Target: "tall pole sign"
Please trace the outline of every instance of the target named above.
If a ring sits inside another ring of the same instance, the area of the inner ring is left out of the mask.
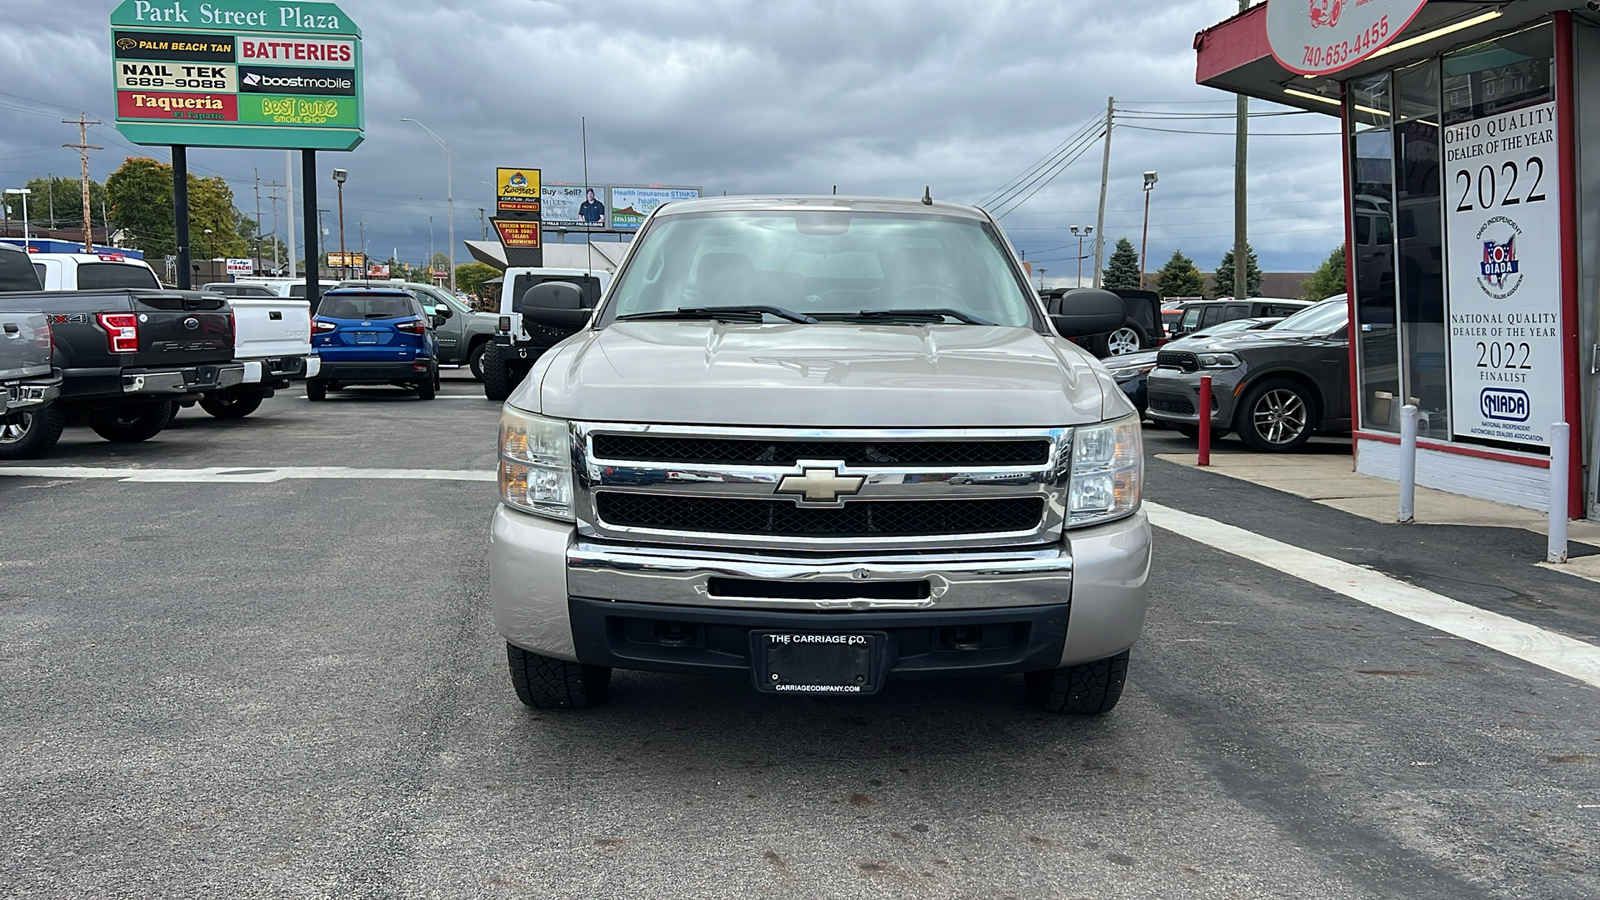
[[[307,247],[314,246],[315,150],[353,150],[364,138],[361,29],[334,3],[255,0],[123,0],[110,17],[117,131],[135,144],[172,147],[179,288],[191,287],[186,182],[186,149],[191,146],[233,148],[301,150],[304,168]],[[317,269],[308,256],[306,293],[314,311],[320,298]]]
[[[543,266],[542,243],[542,207],[541,170],[536,168],[513,168],[501,167],[496,169],[496,216],[490,220],[500,238],[508,266],[515,267],[539,267]]]

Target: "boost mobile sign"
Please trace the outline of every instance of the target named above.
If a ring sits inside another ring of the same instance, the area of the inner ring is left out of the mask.
[[[1450,333],[1452,431],[1459,438],[1548,447],[1550,425],[1564,420],[1562,350],[1559,334],[1562,287],[1560,246],[1562,202],[1557,185],[1560,162],[1555,103],[1546,103],[1450,125],[1444,129],[1448,290]]]
[[[118,131],[137,144],[253,148],[350,150],[363,140],[361,31],[336,4],[324,2],[262,2],[258,0],[124,0],[111,15],[111,44]]]
[[[1350,67],[1371,56],[1395,39],[1425,5],[1426,0],[1269,0],[1266,13],[1266,26],[1269,48],[1278,62],[1291,71],[1306,75],[1328,74]]]

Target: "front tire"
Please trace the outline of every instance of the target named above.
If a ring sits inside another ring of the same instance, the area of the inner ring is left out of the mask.
[[[1130,652],[1126,650],[1111,657],[1079,665],[1025,673],[1025,684],[1029,699],[1035,706],[1052,713],[1083,715],[1096,715],[1108,712],[1117,705],[1125,684]]]
[[[239,419],[249,415],[259,408],[264,398],[258,393],[239,393],[231,389],[207,394],[200,399],[199,404],[204,411],[219,419]]]
[[[91,413],[89,424],[92,430],[106,440],[116,443],[133,443],[148,440],[164,429],[173,415],[173,404],[168,400],[136,406],[127,406],[103,410],[97,410]]]
[[[57,443],[64,427],[65,418],[60,408],[54,404],[29,412],[15,413],[0,420],[0,459],[30,459],[40,457]]]
[[[485,342],[479,342],[469,351],[468,364],[474,378],[481,383],[484,379],[483,357],[489,344]]]
[[[598,704],[606,698],[612,674],[611,668],[555,659],[532,653],[508,643],[507,650],[510,675],[519,700],[529,707],[540,709],[564,709],[587,708]]]
[[[1290,452],[1298,449],[1308,442],[1314,431],[1314,402],[1304,387],[1292,381],[1272,380],[1254,386],[1246,392],[1235,414],[1235,427],[1241,440],[1248,448],[1257,452]]]
[[[502,402],[508,398],[513,386],[507,364],[502,358],[499,345],[491,344],[486,346],[480,358],[485,396],[491,401]]]

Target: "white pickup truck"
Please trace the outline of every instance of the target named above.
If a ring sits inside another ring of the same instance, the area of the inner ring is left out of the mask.
[[[307,300],[288,297],[230,296],[228,301],[234,312],[235,329],[235,360],[245,365],[245,376],[242,384],[206,395],[197,402],[208,413],[219,418],[241,418],[255,411],[264,399],[273,396],[276,390],[289,388],[291,382],[315,376],[320,370],[320,359],[312,352],[310,304]]]

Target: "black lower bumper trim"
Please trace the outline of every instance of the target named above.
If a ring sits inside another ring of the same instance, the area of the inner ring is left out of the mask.
[[[345,382],[371,381],[378,382],[421,380],[432,372],[431,362],[425,358],[419,360],[364,362],[330,362],[324,357],[319,374],[311,380]],[[413,367],[419,361],[425,365],[421,371]]]
[[[799,612],[629,603],[569,597],[570,620],[578,657],[583,663],[619,668],[694,674],[736,675],[749,673],[751,632],[777,631],[822,633],[876,631],[888,634],[888,669],[890,676],[956,676],[1017,673],[1058,667],[1070,618],[1068,604],[998,609],[873,612]]]

